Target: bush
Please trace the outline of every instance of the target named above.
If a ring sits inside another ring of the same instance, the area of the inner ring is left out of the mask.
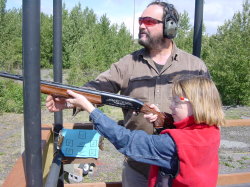
[[[1,104],[0,112],[12,112],[19,113],[23,112],[23,96],[22,85],[14,82],[15,81],[9,80],[0,80],[0,106]]]

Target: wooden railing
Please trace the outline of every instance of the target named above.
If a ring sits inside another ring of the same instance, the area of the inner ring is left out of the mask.
[[[42,144],[43,156],[42,155],[43,161],[43,175],[44,183],[49,171],[50,165],[53,159],[53,146],[52,125],[48,125],[44,124],[46,125],[42,125],[42,141],[41,139]],[[26,187],[24,165],[24,155],[22,155],[17,161],[9,174],[5,180],[2,186],[5,187],[15,187],[17,186],[22,187]],[[220,174],[218,180],[218,185],[223,186],[237,184],[250,183],[250,172],[246,172],[242,173]],[[94,183],[70,184],[66,184],[63,186],[70,187],[122,187],[121,182],[114,182],[110,183],[102,182]],[[250,126],[250,119],[241,119],[239,120],[227,120],[226,125],[229,129],[231,125],[232,126]],[[74,158],[76,159],[64,159],[64,163],[85,163],[83,162],[89,163],[89,160],[80,159]],[[82,125],[76,124],[64,124],[64,128],[78,128]],[[93,160],[90,162],[97,162],[97,160]]]

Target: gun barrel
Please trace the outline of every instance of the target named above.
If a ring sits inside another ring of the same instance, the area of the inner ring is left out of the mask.
[[[107,92],[94,90],[89,89],[85,88],[68,85],[57,82],[55,82],[42,80],[40,81],[41,85],[47,85],[53,87],[59,88],[67,90],[67,89],[75,91],[89,94],[99,96],[101,97],[102,104],[104,104],[118,107],[126,109],[132,109],[139,112],[144,104],[143,102],[137,99],[122,95],[115,94]],[[10,74],[5,72],[0,72],[0,76],[3,77],[12,79],[16,80],[20,80],[23,81],[23,77],[19,75]]]
[[[3,77],[12,79],[17,80],[21,80],[22,82],[23,78],[23,77],[19,75],[10,74],[5,72],[0,72],[0,76]]]
[[[166,120],[170,124],[171,120],[173,122],[172,117],[167,117],[160,113],[161,112],[156,111],[146,104],[145,104],[141,101],[137,99],[122,95],[115,94],[107,92],[100,91],[79,87],[64,84],[56,82],[40,80],[41,88],[41,92],[47,94],[51,94],[55,96],[62,97],[68,97],[66,90],[71,90],[75,91],[80,94],[85,95],[87,99],[94,104],[102,104],[119,107],[125,109],[131,109],[137,112],[148,113],[153,113],[158,115],[157,121],[154,122],[156,128],[159,128],[163,126]],[[19,75],[10,74],[5,72],[0,72],[0,77],[10,78],[11,79],[23,81],[23,77]]]

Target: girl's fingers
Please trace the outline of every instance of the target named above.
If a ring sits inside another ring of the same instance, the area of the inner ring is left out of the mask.
[[[74,92],[70,90],[67,90],[67,93],[72,96],[75,97],[76,97],[77,93]]]

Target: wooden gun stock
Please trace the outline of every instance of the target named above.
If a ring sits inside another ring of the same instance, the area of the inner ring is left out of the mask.
[[[52,95],[53,97],[57,97],[70,98],[71,96],[67,94],[67,91],[68,89],[56,87],[48,85],[41,84],[40,89],[41,87],[41,93],[49,95]],[[102,100],[101,96],[93,94],[86,93],[74,90],[72,90],[76,93],[80,94],[84,96],[93,104],[102,104]]]
[[[77,87],[49,81],[45,81],[41,80],[40,85],[41,93],[47,94],[56,97],[62,97],[67,98],[71,97],[67,94],[67,90],[73,90],[73,91],[86,97],[91,103],[96,104],[102,104],[114,106],[126,109],[130,109],[135,111],[137,112],[141,112],[146,114],[151,113],[159,115],[157,119],[154,123],[154,127],[157,128],[171,128],[173,123],[173,119],[171,115],[166,113],[162,113],[155,110],[149,107],[149,105],[145,104],[141,101],[127,96],[115,94],[107,92],[100,91]],[[23,77],[19,75],[15,75],[6,73],[4,72],[0,72],[0,77],[10,78],[15,80],[19,80],[23,81]]]

